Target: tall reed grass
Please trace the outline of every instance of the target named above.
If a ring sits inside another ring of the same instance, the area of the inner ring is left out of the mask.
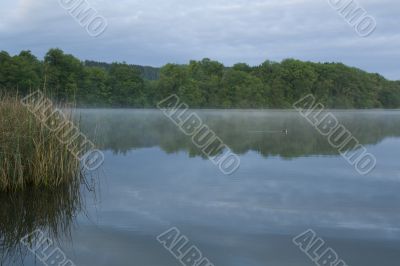
[[[64,144],[60,141],[55,132],[52,132],[25,107],[20,101],[18,96],[0,96],[0,191],[11,191],[22,190],[28,187],[36,187],[55,188],[61,185],[73,182],[81,178],[81,170],[79,161],[68,149],[68,144]],[[69,114],[68,119],[72,119]]]

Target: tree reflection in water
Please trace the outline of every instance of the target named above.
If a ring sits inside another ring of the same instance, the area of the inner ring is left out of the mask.
[[[274,156],[280,156],[287,159],[306,156],[323,155],[338,155],[339,151],[331,147],[327,140],[327,137],[321,136],[315,128],[295,111],[208,110],[194,110],[203,120],[204,124],[208,125],[235,154],[244,154],[250,151],[254,151],[265,157]],[[191,138],[185,135],[167,118],[159,110],[124,110],[90,109],[81,111],[80,117],[83,130],[91,139],[96,139],[96,143],[104,150],[110,150],[116,153],[125,153],[131,150],[142,148],[159,147],[167,153],[173,153],[186,150],[189,156],[203,156],[202,152],[192,143]],[[375,145],[387,137],[400,136],[400,113],[396,111],[373,111],[332,111],[338,119],[363,145]]]

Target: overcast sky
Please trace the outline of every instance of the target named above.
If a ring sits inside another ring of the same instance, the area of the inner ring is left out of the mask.
[[[107,62],[120,61],[136,64],[160,66],[168,62],[177,63],[186,63],[192,59],[201,59],[206,57],[220,61],[227,65],[243,62],[253,65],[259,64],[267,59],[277,61],[287,58],[293,58],[312,61],[337,61],[372,72],[378,72],[391,79],[400,80],[400,0],[356,0],[377,22],[377,30],[367,38],[360,37],[350,25],[329,5],[328,0],[163,0],[87,0],[103,16],[107,19],[108,27],[102,35],[96,38],[90,36],[60,4],[58,0],[0,0],[0,49],[16,55],[21,50],[30,50],[41,59],[49,48],[57,47],[80,58]]]

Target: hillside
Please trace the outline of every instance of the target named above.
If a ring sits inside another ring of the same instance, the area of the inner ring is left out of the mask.
[[[168,64],[160,68],[119,63],[112,64],[90,61],[82,61],[57,49],[51,49],[41,61],[29,51],[23,51],[14,57],[5,52],[0,52],[0,89],[9,93],[25,94],[39,88],[44,89],[57,101],[74,100],[81,106],[116,107],[154,107],[158,101],[172,94],[176,94],[191,107],[208,108],[290,108],[293,103],[306,94],[313,93],[327,108],[400,108],[400,81],[389,81],[379,74],[371,73],[339,63],[317,63],[288,59],[278,62],[266,61],[258,66],[250,66],[241,62],[231,67],[226,67],[221,63],[207,59],[192,61],[185,65]]]

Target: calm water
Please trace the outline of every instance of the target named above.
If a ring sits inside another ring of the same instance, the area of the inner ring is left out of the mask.
[[[36,265],[33,256],[17,250],[18,237],[37,228],[55,227],[60,229],[51,235],[66,254],[77,265],[108,265],[163,266],[182,265],[155,240],[157,236],[171,227],[177,227],[216,266],[298,266],[315,265],[290,241],[294,236],[308,229],[314,229],[339,255],[350,266],[375,266],[398,265],[400,258],[400,111],[337,111],[334,115],[377,157],[377,168],[367,176],[361,176],[295,111],[196,111],[227,145],[241,157],[241,167],[232,176],[225,176],[192,145],[190,138],[179,132],[175,125],[158,111],[118,110],[80,110],[82,128],[105,153],[106,159],[100,177],[94,176],[96,192],[89,192],[83,187],[84,198],[79,205],[72,196],[48,195],[18,195],[12,200],[2,194],[0,216],[0,228],[5,265]],[[288,135],[282,133],[282,129],[288,129]],[[61,203],[65,207],[58,209]]]

